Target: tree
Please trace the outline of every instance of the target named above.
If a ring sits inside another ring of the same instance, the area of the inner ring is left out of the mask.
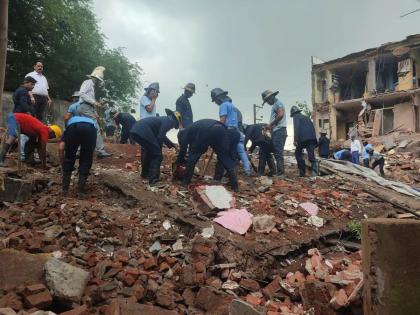
[[[7,39],[8,17],[8,0],[0,0],[0,105],[2,98],[4,83],[5,73],[5,68],[7,49]],[[0,121],[2,121],[2,117],[0,116]],[[0,115],[1,116],[1,110]]]
[[[301,110],[303,114],[311,118],[312,116],[312,112],[309,108],[309,106],[306,101],[300,102],[298,101],[297,100],[295,105]]]
[[[15,0],[10,3],[9,8],[10,19],[8,45],[12,52],[8,54],[5,86],[6,90],[14,90],[20,83],[26,73],[32,71],[32,67],[36,60],[44,60],[45,73],[49,80],[50,92],[53,97],[64,99],[68,98],[74,91],[79,89],[81,84],[96,66],[100,65],[105,66],[105,95],[107,99],[113,101],[120,107],[127,108],[131,107],[130,100],[136,96],[141,85],[140,78],[142,71],[138,63],[131,63],[125,56],[122,49],[110,49],[106,47],[103,34],[100,30],[95,16],[91,9],[91,0]]]

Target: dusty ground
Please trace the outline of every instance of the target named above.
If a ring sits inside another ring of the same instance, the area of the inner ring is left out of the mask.
[[[316,247],[329,255],[346,252],[340,241],[350,240],[358,242],[354,233],[349,232],[348,223],[368,217],[386,216],[397,209],[364,192],[359,188],[334,177],[297,178],[295,168],[289,165],[285,179],[274,179],[272,185],[263,189],[260,178],[240,176],[240,193],[235,195],[238,208],[244,207],[255,216],[266,214],[275,216],[275,227],[270,233],[257,233],[251,227],[244,236],[232,233],[211,220],[215,213],[205,213],[191,201],[195,187],[201,184],[213,184],[210,178],[195,178],[192,185],[185,187],[171,181],[169,164],[175,152],[166,151],[162,172],[162,185],[152,188],[140,179],[138,168],[139,153],[138,146],[113,144],[107,144],[107,148],[115,156],[95,162],[89,182],[87,198],[80,200],[73,186],[68,197],[61,197],[60,175],[57,167],[43,172],[36,169],[26,169],[20,174],[24,177],[47,176],[50,181],[47,187],[34,195],[29,201],[22,204],[3,203],[0,214],[0,246],[35,253],[59,251],[63,260],[89,271],[91,277],[81,303],[87,306],[89,313],[113,314],[107,306],[117,297],[134,297],[141,303],[161,306],[179,313],[192,314],[213,313],[222,315],[225,310],[213,311],[198,300],[205,285],[220,289],[219,283],[238,278],[255,280],[262,289],[277,277],[285,277],[288,272],[305,271],[305,261],[308,249]],[[319,215],[325,222],[319,229],[307,223],[309,215],[298,205],[306,200],[319,206]],[[251,293],[262,300],[254,303],[265,313],[268,301],[281,301],[289,303],[292,298],[285,293],[269,296],[264,291],[264,296],[256,291]],[[189,282],[188,276],[190,263],[197,269],[197,255],[204,259],[206,271],[195,269],[195,278]],[[46,308],[58,313],[75,307],[57,302]],[[225,289],[228,293],[242,297],[248,301],[249,290],[239,289]],[[215,229],[214,236],[209,239],[201,239],[201,230],[212,225]],[[52,226],[60,226],[59,233],[53,239],[46,237],[45,230]],[[3,296],[16,292],[18,300],[21,296],[18,290],[0,291],[0,308]],[[219,271],[211,270],[211,266],[227,263],[235,264]],[[151,253],[149,249],[155,241],[159,241],[160,251]],[[180,240],[184,247],[176,252],[172,246]],[[339,241],[339,246],[328,246],[327,240]],[[172,226],[167,230],[162,225],[167,219]],[[200,251],[196,247],[203,242],[206,247]],[[127,268],[136,268],[136,272],[131,275]],[[97,271],[102,268],[107,277]],[[192,295],[192,303],[185,295]],[[276,309],[277,314],[288,314]],[[341,313],[350,312],[346,307]],[[197,166],[202,171],[203,163]]]

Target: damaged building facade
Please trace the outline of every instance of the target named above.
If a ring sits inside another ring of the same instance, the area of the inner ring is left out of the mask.
[[[312,62],[312,90],[313,118],[318,134],[321,129],[326,130],[333,141],[347,139],[350,131],[357,127],[360,137],[381,136],[395,130],[413,132],[420,132],[420,34],[409,36],[404,40],[385,44],[379,47],[355,53],[327,62],[323,62],[313,57]]]

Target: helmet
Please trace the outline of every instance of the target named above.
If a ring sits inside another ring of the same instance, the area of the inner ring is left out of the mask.
[[[192,93],[195,93],[195,84],[193,83],[188,83],[184,88],[184,90],[186,90]]]
[[[54,132],[55,136],[55,138],[60,138],[62,136],[62,132],[61,128],[57,125],[50,125],[49,128]]]
[[[159,84],[158,82],[154,82],[150,84],[145,90],[149,90],[151,89],[155,90],[159,93],[160,92],[159,88]]]
[[[264,103],[272,96],[274,97],[280,92],[278,91],[274,92],[270,90],[267,90],[263,91],[261,95]]]
[[[296,106],[292,106],[290,112],[290,116],[292,116],[302,111]]]
[[[228,91],[224,91],[223,89],[219,88],[215,88],[211,90],[211,96],[212,102],[215,102],[216,99],[221,96],[226,96],[228,93]]]

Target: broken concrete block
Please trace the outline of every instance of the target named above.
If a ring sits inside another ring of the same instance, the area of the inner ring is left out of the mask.
[[[214,222],[218,223],[227,229],[233,232],[240,234],[245,234],[248,230],[252,223],[252,219],[253,215],[243,208],[241,209],[230,209],[226,211],[222,211],[217,214],[218,215],[214,220]]]
[[[303,209],[311,216],[317,216],[318,214],[319,209],[317,205],[311,202],[307,202],[303,203],[300,203],[299,206]]]
[[[316,227],[319,228],[323,227],[324,223],[324,222],[323,218],[319,217],[315,215],[311,215],[307,220],[307,223]]]
[[[32,181],[28,180],[21,179],[9,177],[5,174],[1,174],[0,179],[0,200],[8,202],[24,202],[31,198],[33,185]]]
[[[21,285],[39,283],[43,281],[44,267],[46,263],[52,256],[45,254],[30,254],[25,252],[12,249],[4,249],[0,251],[0,290],[8,290]]]
[[[79,268],[75,267],[56,259],[50,259],[45,265],[45,279],[48,286],[54,296],[65,301],[75,302],[78,303],[83,295],[86,285],[89,279],[89,273]]]
[[[275,217],[271,215],[259,215],[261,216],[257,216],[253,217],[252,221],[253,225],[253,229],[258,233],[269,233],[272,231],[276,224],[275,219]]]
[[[260,315],[264,313],[257,311],[254,307],[247,303],[241,300],[237,299],[236,299],[231,302],[229,309],[229,314],[232,315]]]
[[[196,201],[200,203],[196,207],[200,212],[205,213],[209,213],[215,210],[220,209],[227,209],[235,207],[235,199],[232,194],[223,186],[219,185],[211,186],[206,185],[202,186],[195,187],[195,192],[194,196]]]

